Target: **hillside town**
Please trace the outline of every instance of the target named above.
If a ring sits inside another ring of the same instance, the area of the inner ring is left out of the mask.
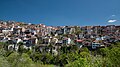
[[[120,67],[120,6],[120,0],[0,0],[0,54],[0,67]]]
[[[97,26],[65,26],[47,26],[43,24],[34,24],[21,22],[9,21],[0,21],[0,41],[3,42],[9,42],[10,46],[9,44],[8,49],[12,50],[15,49],[17,51],[19,47],[19,43],[22,42],[24,46],[25,49],[31,49],[33,45],[34,46],[39,46],[39,50],[42,51],[42,49],[50,45],[54,46],[54,50],[56,51],[60,49],[60,47],[65,45],[69,46],[72,45],[76,45],[80,48],[84,47],[88,47],[90,49],[94,49],[107,47],[112,45],[112,43],[119,42],[120,40],[120,27],[118,24],[117,26],[115,25]],[[49,52],[49,49],[48,50]]]

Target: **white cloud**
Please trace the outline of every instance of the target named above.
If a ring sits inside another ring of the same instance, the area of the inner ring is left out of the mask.
[[[112,17],[117,15],[111,15]]]
[[[108,23],[112,23],[118,21],[113,19],[112,20],[108,20]]]

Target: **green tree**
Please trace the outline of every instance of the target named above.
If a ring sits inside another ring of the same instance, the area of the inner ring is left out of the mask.
[[[89,51],[87,47],[84,47],[80,49],[80,52],[88,52],[89,54]]]
[[[75,27],[75,34],[78,35],[81,33],[80,27],[76,26]]]
[[[0,56],[0,67],[10,67],[10,64],[9,63],[4,56]]]
[[[91,55],[87,52],[81,52],[80,55],[82,58],[89,58],[90,56]]]
[[[120,48],[118,47],[114,47],[116,48],[112,48],[109,52],[109,56],[108,54],[109,61],[111,61],[112,65],[112,67],[120,67]]]
[[[6,42],[0,42],[0,49],[2,49],[4,47],[5,43]]]
[[[57,56],[56,56],[55,60],[54,60],[56,65],[62,66],[66,66],[64,65],[68,64],[68,56],[66,54],[62,54]]]
[[[52,54],[48,53],[47,52],[44,56],[43,54],[43,57],[41,61],[45,64],[51,64],[52,62],[53,57]]]
[[[29,56],[30,55],[28,55],[25,53],[24,53],[21,55],[20,55],[16,52],[15,52],[11,54],[7,57],[7,59],[9,62],[11,66],[12,67],[33,67],[34,63],[33,65],[33,62]]]
[[[32,59],[29,57],[30,56],[25,53],[24,52],[20,58],[19,59],[19,63],[18,61],[17,67],[33,67],[34,65]]]
[[[5,58],[7,51],[3,49],[2,49],[0,49],[0,56],[4,56]]]
[[[14,52],[12,53],[6,58],[12,67],[15,67],[18,63],[19,61],[18,60],[20,56],[19,55],[17,52]]]
[[[89,61],[87,61],[88,65],[88,67],[107,67],[105,66],[107,65],[103,66],[104,61],[102,57],[103,56],[98,55],[96,56],[91,56]]]
[[[80,55],[76,53],[72,52],[72,53],[67,54],[68,58],[68,63],[74,62],[76,60],[80,57]]]
[[[84,58],[78,58],[80,59],[76,60],[75,61],[70,63],[65,66],[67,67],[87,67],[88,63],[87,65],[87,60]]]
[[[97,53],[103,56],[103,57],[107,57],[109,53],[109,49],[107,48],[102,48],[98,50]]]

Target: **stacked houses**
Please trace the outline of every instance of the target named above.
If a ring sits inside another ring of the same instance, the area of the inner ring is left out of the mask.
[[[76,26],[57,26],[55,27],[51,26],[47,26],[43,24],[35,24],[19,22],[11,21],[0,21],[0,42],[9,42],[10,44],[8,48],[8,49],[15,48],[15,50],[18,50],[20,42],[22,42],[24,46],[24,48],[29,49],[33,48],[31,47],[36,45],[40,46],[40,50],[42,51],[42,49],[49,45],[53,45],[55,50],[59,49],[61,46],[65,45],[69,46],[70,45],[76,45],[81,48],[82,47],[88,47],[93,49],[97,49],[99,47],[106,47],[111,45],[112,43],[120,41],[120,27],[119,25],[115,26],[117,25],[98,26],[82,26],[84,27]]]

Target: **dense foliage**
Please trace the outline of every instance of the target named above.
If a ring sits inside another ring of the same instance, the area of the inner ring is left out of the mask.
[[[120,42],[113,44],[109,47],[101,48],[93,51],[93,50],[91,51],[89,50],[85,47],[81,48],[81,49],[76,46],[63,46],[57,51],[59,52],[58,55],[55,55],[51,52],[41,52],[35,48],[37,48],[37,46],[35,46],[31,49],[33,50],[28,50],[21,47],[20,48],[18,51],[13,51],[15,50],[9,51],[6,49],[7,45],[8,44],[2,43],[0,43],[0,67],[52,67],[56,66],[61,67],[61,66],[70,67],[120,67]],[[53,46],[48,46],[51,47]]]

